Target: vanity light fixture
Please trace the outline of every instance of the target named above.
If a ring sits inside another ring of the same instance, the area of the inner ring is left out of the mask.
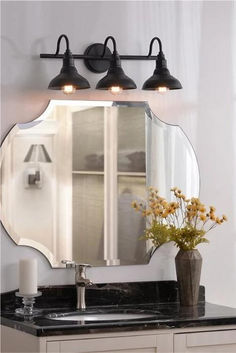
[[[69,41],[66,35],[62,34],[58,39],[57,43],[57,47],[56,51],[55,56],[59,54],[60,48],[60,44],[63,37],[66,42],[66,50],[63,56],[63,65],[61,70],[59,74],[55,78],[51,80],[48,87],[49,89],[58,90],[62,90],[66,94],[74,93],[75,90],[86,89],[90,88],[89,82],[83,77],[79,74],[74,64],[74,59],[72,53],[69,48]]]
[[[109,90],[113,93],[118,93],[123,90],[132,89],[136,88],[135,82],[125,74],[121,66],[121,60],[156,60],[156,67],[153,74],[143,85],[142,90],[156,90],[160,92],[165,92],[168,90],[181,89],[182,85],[177,79],[170,75],[165,57],[163,53],[161,40],[157,37],[153,38],[150,43],[148,55],[119,55],[116,48],[116,42],[113,36],[109,36],[105,39],[104,44],[100,43],[95,43],[91,45],[85,50],[84,54],[72,54],[69,49],[69,42],[68,37],[63,33],[59,38],[57,44],[57,49],[55,54],[40,54],[40,58],[52,58],[54,59],[63,58],[63,66],[59,75],[51,81],[48,88],[51,89],[62,89],[64,93],[73,93],[75,90],[89,88],[90,86],[87,80],[80,75],[78,73],[74,65],[74,59],[83,59],[87,68],[92,72],[97,73],[107,72],[106,76],[101,79],[96,85],[96,89]],[[63,37],[66,41],[67,48],[64,54],[65,55],[59,54],[60,46],[60,42]],[[152,49],[154,41],[158,41],[159,47],[159,53],[155,56],[152,55]],[[113,44],[113,54],[106,45],[110,39]]]

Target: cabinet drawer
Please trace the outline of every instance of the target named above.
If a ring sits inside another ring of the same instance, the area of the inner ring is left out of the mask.
[[[75,353],[106,352],[114,352],[120,350],[131,350],[136,348],[143,349],[148,352],[148,348],[156,348],[156,336],[150,336],[136,336],[126,337],[104,338],[84,340],[78,340],[64,341],[60,342],[60,353]],[[155,350],[151,350],[150,352],[155,352]]]
[[[47,353],[104,353],[147,353],[173,353],[173,334],[161,334],[159,335],[138,335],[128,336],[110,337],[83,339],[60,340],[56,341],[47,342]]]
[[[225,331],[206,332],[192,333],[188,334],[186,342],[188,347],[201,346],[213,345],[230,344],[236,344],[236,330],[227,330]]]
[[[199,353],[197,352],[202,352],[206,353],[208,352],[212,353],[219,352],[227,353],[231,352],[236,353],[236,330],[224,330],[220,331],[212,331],[200,332],[184,334],[174,334],[174,353],[194,352]]]

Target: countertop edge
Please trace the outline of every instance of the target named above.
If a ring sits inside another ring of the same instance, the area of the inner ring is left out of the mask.
[[[157,322],[155,321],[150,322],[146,321],[138,322],[118,322],[95,324],[87,324],[83,326],[79,326],[71,325],[66,328],[63,324],[59,327],[40,327],[36,325],[34,327],[30,326],[23,322],[18,322],[1,316],[1,325],[9,327],[38,337],[42,337],[66,335],[70,336],[71,335],[92,334],[103,333],[135,331],[157,330],[161,330],[163,329],[167,330],[179,328],[192,328],[212,326],[231,326],[236,325],[236,317],[232,317],[223,318],[225,317],[218,318],[200,319],[166,320]]]

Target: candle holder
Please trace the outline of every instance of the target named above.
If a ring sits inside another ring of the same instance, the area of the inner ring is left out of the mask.
[[[18,297],[22,297],[22,299],[23,307],[15,309],[15,313],[24,316],[32,316],[37,314],[41,311],[37,309],[34,309],[35,298],[41,296],[42,294],[42,292],[38,292],[34,294],[30,295],[31,294],[22,294],[18,292],[17,292],[14,294]]]

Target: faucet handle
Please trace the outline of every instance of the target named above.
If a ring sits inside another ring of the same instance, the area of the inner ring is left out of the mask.
[[[75,267],[76,272],[78,272],[80,277],[86,278],[86,269],[91,267],[93,266],[89,264],[77,263],[76,262]]]
[[[75,261],[69,260],[62,260],[61,263],[66,265],[66,268],[75,268],[76,266],[76,265]]]
[[[75,268],[76,272],[75,279],[77,285],[80,286],[85,287],[89,286],[93,284],[91,280],[87,278],[86,277],[86,269],[89,267],[93,267],[89,264],[85,264],[79,263],[77,264],[76,262]]]
[[[79,269],[84,269],[92,267],[92,265],[88,264],[81,263],[77,263],[76,262],[75,267]]]

